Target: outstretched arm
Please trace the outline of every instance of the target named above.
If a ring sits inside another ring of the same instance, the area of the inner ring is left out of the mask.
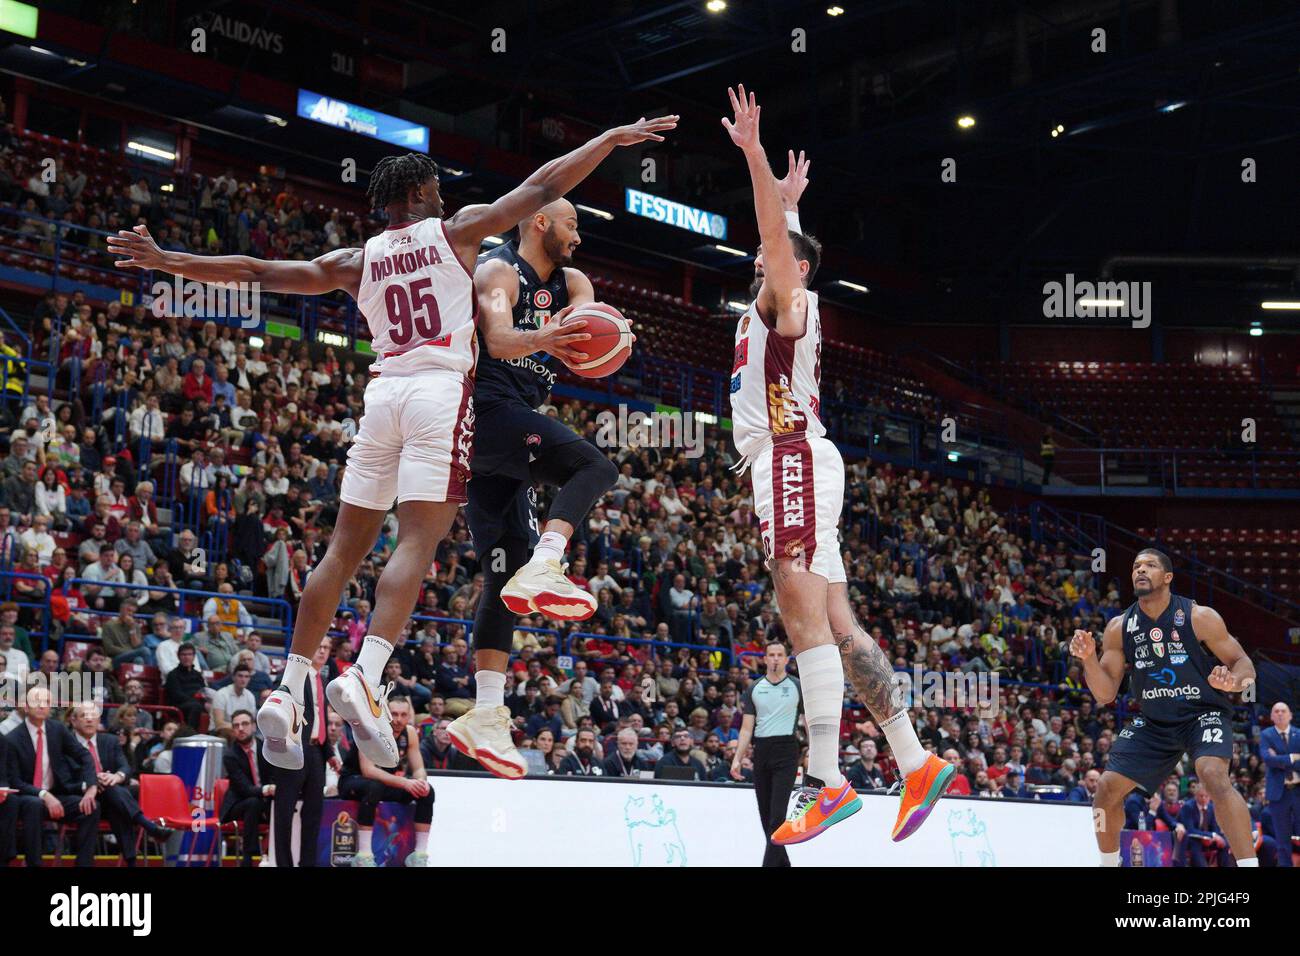
[[[128,257],[115,262],[117,268],[154,269],[202,282],[223,283],[234,282],[259,283],[265,291],[305,294],[322,294],[341,289],[356,297],[361,277],[363,250],[355,248],[334,250],[310,261],[273,261],[244,256],[203,256],[163,250],[157,245],[144,224],[106,238],[110,253]]]
[[[761,111],[753,94],[740,85],[739,94],[729,87],[728,92],[735,116],[734,120],[721,119],[733,142],[743,151],[751,175],[757,221],[762,249],[764,280],[758,303],[760,314],[775,318],[776,331],[783,336],[797,338],[804,333],[807,309],[799,270],[785,220],[782,198],[759,137],[759,123]]]
[[[617,147],[632,145],[646,141],[663,142],[660,132],[675,128],[679,116],[671,115],[648,120],[642,118],[635,123],[608,130],[576,149],[543,165],[516,188],[492,203],[466,206],[446,221],[448,238],[463,261],[472,263],[484,238],[511,228],[549,203],[563,196],[580,183]]]

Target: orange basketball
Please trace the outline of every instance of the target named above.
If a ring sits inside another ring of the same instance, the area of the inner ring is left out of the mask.
[[[591,336],[589,340],[575,343],[575,347],[587,354],[588,359],[579,365],[565,365],[578,375],[589,378],[602,378],[612,374],[622,367],[632,352],[632,334],[629,321],[615,308],[607,304],[596,302],[578,307],[566,317],[565,324],[579,320],[586,320],[585,332]]]

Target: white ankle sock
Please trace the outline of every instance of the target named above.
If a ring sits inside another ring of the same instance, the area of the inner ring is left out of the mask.
[[[557,531],[549,531],[542,534],[537,545],[534,550],[529,563],[539,563],[549,560],[562,561],[568,542],[568,537]]]
[[[312,666],[312,661],[305,657],[292,653],[287,656],[286,665],[282,675],[281,686],[286,688],[294,699],[299,705],[303,704],[305,680]]]
[[[900,772],[903,777],[924,766],[928,756],[921,744],[907,710],[901,710],[881,723],[880,727],[885,734]]]
[[[488,670],[483,670],[475,673],[476,689],[476,708],[495,708],[504,705],[505,673]]]
[[[1243,867],[1258,868],[1259,865],[1257,856],[1252,858],[1237,860],[1237,867]]]
[[[423,853],[427,854],[430,834],[432,830],[417,830],[415,834],[415,852]]]
[[[366,635],[356,661],[356,666],[360,667],[363,675],[376,693],[382,681],[384,669],[393,652],[393,645],[382,638],[374,635]]]
[[[843,781],[839,765],[839,732],[842,713],[844,689],[843,667],[839,651],[833,644],[826,644],[807,649],[797,655],[798,673],[804,700],[804,710],[809,732],[809,751],[808,774],[822,781],[825,786],[832,788],[839,787]]]
[[[1100,867],[1111,867],[1116,868],[1120,866],[1120,853],[1118,850],[1113,852],[1100,852]]]
[[[358,828],[358,854],[368,854],[372,852],[372,840],[373,828]]]

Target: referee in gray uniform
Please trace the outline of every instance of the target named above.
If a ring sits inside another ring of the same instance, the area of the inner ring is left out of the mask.
[[[786,673],[788,657],[784,644],[774,641],[767,644],[765,654],[766,674],[746,690],[742,701],[743,721],[730,774],[735,779],[740,780],[741,762],[752,740],[754,744],[753,775],[761,822],[766,835],[763,867],[789,867],[790,863],[785,847],[772,844],[769,838],[784,821],[799,764],[801,749],[796,730],[804,708],[799,680]]]

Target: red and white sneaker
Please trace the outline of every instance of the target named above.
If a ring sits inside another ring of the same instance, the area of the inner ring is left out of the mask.
[[[508,779],[519,779],[527,774],[527,766],[515,746],[510,730],[511,722],[509,709],[503,705],[493,708],[473,708],[451,723],[447,728],[452,743],[458,751],[475,760],[496,776]]]
[[[576,585],[565,576],[565,569],[557,560],[552,559],[541,562],[529,561],[507,583],[501,593],[502,602],[516,615],[540,613],[551,619],[566,621],[583,621],[593,616],[597,607],[596,598],[588,591]]]
[[[301,770],[305,764],[301,738],[303,719],[302,707],[294,700],[289,691],[282,686],[274,691],[264,702],[258,711],[256,721],[264,741],[263,753],[269,763],[284,770]]]
[[[393,684],[384,684],[377,695],[372,691],[359,666],[354,665],[326,687],[326,695],[332,707],[352,726],[354,740],[361,753],[382,769],[398,766],[399,754],[391,726],[391,715],[386,701]]]

